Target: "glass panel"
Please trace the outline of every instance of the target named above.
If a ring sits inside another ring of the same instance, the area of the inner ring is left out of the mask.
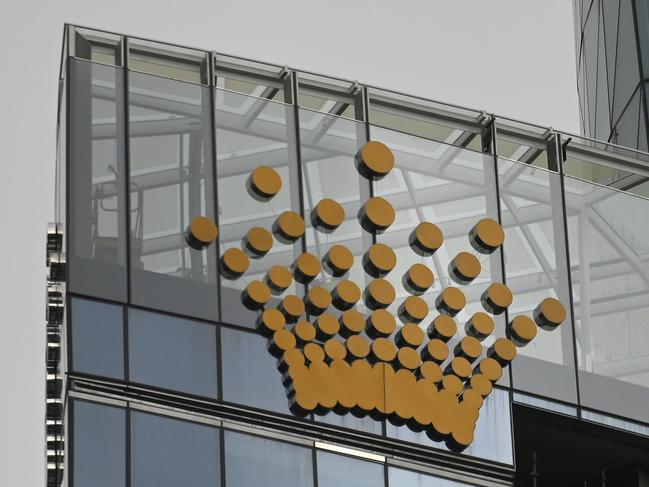
[[[124,379],[124,343],[123,310],[121,306],[108,304],[76,298],[72,298],[69,318],[72,326],[72,371],[80,372],[119,379]]]
[[[639,88],[635,93],[614,127],[613,132],[614,138],[613,143],[627,147],[634,148],[638,148],[638,128],[640,112],[640,95],[641,91]]]
[[[618,28],[619,0],[607,0],[602,2],[602,10],[604,22],[605,45],[609,101],[609,112],[612,112],[612,105],[614,89],[613,83],[615,75],[616,55]]]
[[[222,346],[223,390],[223,400],[283,413],[290,414],[285,389],[282,383],[282,376],[276,367],[276,359],[267,351],[265,338],[255,333],[239,331],[223,327],[221,331]]]
[[[242,486],[287,487],[306,487],[313,486],[312,453],[310,449],[299,446],[229,431],[225,431],[225,472],[227,485],[235,487]]]
[[[309,216],[318,203],[325,198],[334,200],[341,204],[345,212],[345,221],[332,233],[324,233],[314,229],[310,217],[307,222],[306,238],[307,250],[321,260],[334,244],[342,245],[348,248],[354,255],[354,265],[343,278],[353,280],[362,290],[367,282],[362,265],[362,255],[372,242],[371,235],[363,231],[357,216],[360,207],[369,197],[369,182],[361,178],[355,166],[354,157],[366,140],[365,125],[359,122],[300,109],[300,135],[305,215]],[[339,280],[322,271],[312,283],[332,291]],[[356,309],[361,312],[368,312],[360,302]],[[332,308],[326,311],[335,315],[341,314]]]
[[[184,233],[195,216],[215,217],[212,151],[212,131],[210,108],[210,92],[208,88],[149,75],[131,72],[129,76],[130,182],[131,242],[130,252],[132,301],[137,304],[211,320],[218,320],[216,269],[216,245],[212,244],[205,250],[194,250],[185,242]]]
[[[196,487],[218,487],[220,483],[220,432],[217,428],[176,419],[137,412],[131,412],[131,487],[175,487],[179,486]]]
[[[338,415],[332,411],[324,416],[315,416],[316,421],[343,427],[362,431],[378,435],[382,435],[382,422],[374,420],[372,417],[368,416],[359,418],[351,414]]]
[[[525,394],[514,392],[513,395],[513,399],[514,403],[525,404],[536,408],[548,410],[575,417],[577,416],[577,407],[567,405]]]
[[[515,297],[507,315],[509,319],[521,314],[532,317],[535,308],[545,298],[552,297],[560,300],[568,312],[568,317],[559,329],[550,332],[539,329],[536,338],[526,346],[518,349],[518,356],[511,366],[514,388],[569,402],[577,401],[574,349],[570,312],[570,301],[560,176],[555,173],[499,158],[498,163],[499,185],[501,204],[501,220],[505,230],[504,255],[505,259],[506,281]],[[570,201],[568,201],[568,212],[574,212]]]
[[[568,219],[572,282],[577,336],[580,394],[583,406],[649,423],[649,358],[649,329],[646,325],[646,317],[649,312],[649,227],[637,223],[644,222],[649,211],[649,200],[601,186],[566,177],[566,199],[571,210]]]
[[[447,487],[468,486],[471,484],[468,484],[433,476],[408,470],[399,469],[394,467],[388,467],[388,483],[389,487]]]
[[[395,167],[388,176],[374,184],[374,194],[386,198],[396,210],[396,220],[386,232],[378,236],[377,240],[393,248],[397,257],[397,265],[386,277],[396,289],[397,300],[388,308],[396,317],[399,307],[410,294],[402,285],[402,278],[409,268],[416,263],[423,264],[431,269],[435,277],[435,284],[421,296],[427,302],[430,312],[420,324],[425,330],[438,313],[435,309],[435,300],[440,292],[448,286],[458,287],[466,295],[467,305],[454,318],[458,324],[457,340],[464,335],[464,324],[475,312],[483,310],[480,299],[481,295],[492,281],[501,282],[501,266],[500,249],[488,256],[474,252],[469,242],[468,234],[473,226],[481,219],[486,217],[497,219],[497,206],[493,156],[480,153],[377,127],[371,127],[372,139],[382,141],[391,148],[397,161]],[[409,246],[409,235],[420,222],[431,222],[438,226],[444,235],[444,245],[430,257],[420,257]],[[462,250],[476,255],[481,265],[481,272],[473,282],[466,286],[460,285],[451,280],[448,270],[451,260]],[[496,317],[496,335],[504,336],[504,314]],[[482,343],[487,347],[495,340],[493,334]],[[503,374],[503,380],[507,380],[507,374]],[[456,342],[451,341],[451,350]]]
[[[321,451],[317,451],[317,461],[318,487],[337,487],[341,486],[352,487],[379,487],[384,485],[384,468],[382,464],[361,460],[354,458]]]
[[[124,409],[75,400],[73,404],[74,421],[73,432],[73,486],[78,487],[118,487],[126,485],[126,428],[125,413]]]
[[[216,325],[133,309],[129,309],[129,377],[132,381],[208,397],[218,398]]]
[[[604,16],[600,14],[599,19],[598,45],[597,50],[597,70],[596,83],[597,81],[596,91],[597,103],[595,117],[595,134],[597,139],[607,140],[610,132],[609,102],[608,98],[609,94],[608,90],[607,79],[604,34]]]
[[[126,211],[124,91],[123,73],[121,69],[70,58],[69,115],[69,200],[67,206],[69,214],[69,291],[125,302],[127,298],[126,249]]]
[[[513,454],[511,420],[511,409],[508,390],[494,389],[491,395],[487,397],[481,409],[475,432],[474,442],[462,453],[470,456],[474,456],[507,464],[513,464]],[[423,432],[414,432],[405,426],[397,427],[388,422],[386,431],[388,437],[419,444],[424,446],[446,450],[445,444],[433,441]]]
[[[584,52],[586,75],[586,90],[588,110],[586,114],[587,118],[585,121],[586,133],[591,136],[595,136],[595,118],[596,98],[597,76],[597,60],[599,13],[599,1],[593,3],[584,27],[582,48]]]
[[[215,112],[221,253],[232,247],[241,247],[242,239],[252,227],[261,227],[270,231],[275,220],[283,211],[290,210],[300,213],[296,150],[294,138],[294,114],[291,106],[216,89],[216,111]],[[249,310],[241,303],[240,293],[251,280],[262,279],[268,269],[275,265],[289,266],[301,252],[301,240],[291,245],[274,240],[272,248],[266,256],[260,259],[251,259],[249,268],[244,277],[234,281],[222,279],[221,293],[223,302],[222,321],[253,328],[258,313]],[[251,197],[246,190],[246,181],[254,169],[262,165],[272,166],[282,179],[282,190],[267,203],[260,202]],[[284,293],[302,295],[302,288],[294,283]],[[272,306],[277,304],[273,299]]]
[[[632,9],[632,3],[627,1],[622,1],[620,4],[616,66],[615,71],[615,90],[613,104],[612,120],[615,122],[622,112],[632,95],[639,81],[638,55],[636,43],[636,34]]]

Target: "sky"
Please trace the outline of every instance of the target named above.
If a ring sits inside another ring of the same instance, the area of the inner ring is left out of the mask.
[[[237,55],[359,81],[381,87],[491,112],[575,133],[579,132],[572,2],[567,0],[353,0],[300,1],[294,0],[43,0],[4,1],[0,22],[0,57],[3,68],[0,83],[0,141],[2,145],[0,211],[4,222],[0,250],[3,261],[0,289],[0,323],[5,337],[0,355],[1,387],[0,415],[4,418],[3,438],[0,448],[0,468],[4,485],[36,486],[44,483],[45,234],[47,222],[53,220],[57,86],[63,25],[67,22]]]

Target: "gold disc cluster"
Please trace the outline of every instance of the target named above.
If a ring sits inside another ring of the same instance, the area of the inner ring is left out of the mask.
[[[395,288],[386,278],[395,268],[398,259],[391,247],[378,243],[371,246],[362,257],[363,269],[373,278],[364,289],[345,277],[355,262],[353,253],[343,245],[332,245],[321,260],[311,253],[302,253],[290,267],[272,266],[263,279],[250,282],[242,292],[242,302],[249,308],[259,312],[255,327],[268,339],[268,349],[277,359],[292,411],[297,415],[336,413],[387,419],[398,425],[406,424],[415,431],[425,431],[433,440],[442,441],[453,451],[461,451],[472,442],[480,408],[507,366],[516,356],[518,347],[524,346],[536,336],[537,326],[550,331],[564,322],[566,314],[563,305],[554,298],[544,299],[534,311],[533,318],[518,315],[507,324],[507,338],[497,338],[484,354],[482,342],[494,332],[493,315],[500,315],[512,304],[512,292],[502,283],[491,283],[480,297],[484,311],[476,312],[464,325],[465,337],[458,336],[457,314],[466,306],[466,297],[458,286],[446,286],[435,299],[436,317],[428,323],[423,323],[430,311],[428,304],[421,296],[433,286],[435,278],[430,268],[423,264],[413,264],[400,278],[409,295],[399,307],[396,317],[387,310],[396,298]],[[251,228],[243,238],[241,248],[228,249],[221,257],[221,273],[227,279],[238,279],[248,270],[249,258],[260,259],[272,249],[274,239],[291,245],[305,234],[305,222],[298,213],[287,211],[277,217],[270,230],[258,227]],[[395,156],[385,144],[371,140],[361,148],[355,158],[356,167],[363,177],[375,181],[385,177],[395,165]],[[371,197],[363,204],[356,216],[364,229],[375,235],[384,232],[395,221],[395,210],[385,198]],[[499,223],[487,217],[477,222],[468,234],[469,244],[477,254],[491,254],[503,245],[505,234]],[[269,201],[281,190],[282,182],[277,172],[268,166],[260,166],[253,171],[246,184],[247,192],[258,201]],[[343,206],[331,199],[323,199],[314,206],[309,216],[315,231],[333,233],[347,218]],[[421,256],[431,256],[443,245],[444,235],[432,222],[421,222],[409,235],[408,243],[413,252]],[[482,271],[478,257],[470,251],[462,251],[448,265],[449,276],[458,285],[470,284]],[[285,293],[294,280],[309,287],[305,297]],[[323,271],[335,278],[330,288],[310,284]],[[356,306],[361,300],[369,310],[368,314],[361,313]]]

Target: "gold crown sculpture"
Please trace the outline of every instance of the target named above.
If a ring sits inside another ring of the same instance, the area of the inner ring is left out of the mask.
[[[481,342],[495,331],[492,315],[502,314],[514,300],[511,291],[502,283],[491,283],[480,298],[485,312],[474,313],[465,326],[466,336],[459,340],[451,355],[448,343],[457,333],[457,324],[453,317],[465,307],[466,297],[458,287],[447,287],[436,297],[435,306],[439,314],[428,326],[426,335],[420,325],[429,312],[428,305],[420,296],[433,285],[434,275],[424,264],[413,264],[401,279],[409,295],[398,309],[398,318],[405,324],[397,331],[397,319],[385,309],[395,300],[395,289],[384,277],[396,266],[397,257],[390,247],[377,242],[365,253],[362,260],[363,268],[373,279],[362,293],[357,284],[344,277],[355,261],[352,252],[342,245],[333,245],[321,260],[309,253],[302,253],[290,267],[273,266],[263,279],[250,282],[242,293],[242,301],[248,308],[260,311],[255,326],[267,340],[269,352],[277,358],[292,412],[297,415],[336,413],[387,419],[397,425],[405,424],[415,431],[425,431],[434,441],[445,441],[449,449],[460,452],[472,442],[480,408],[507,365],[516,357],[518,347],[526,346],[537,334],[536,325],[546,330],[553,330],[564,321],[567,312],[557,299],[546,298],[534,309],[533,318],[518,315],[506,325],[507,338],[497,338],[478,363],[483,351]],[[228,279],[237,280],[248,270],[250,257],[259,259],[272,249],[273,237],[286,244],[297,242],[305,233],[305,221],[296,212],[284,211],[275,221],[271,231],[258,227],[251,228],[242,240],[242,248],[230,248],[221,255],[221,274]],[[361,148],[355,160],[359,174],[370,180],[380,180],[394,167],[394,154],[382,142],[370,141]],[[395,209],[384,198],[372,197],[365,202],[357,215],[365,231],[376,234],[385,231],[395,220]],[[501,225],[491,219],[480,219],[468,234],[470,244],[479,254],[490,254],[502,245],[505,235]],[[277,172],[269,166],[255,168],[247,181],[247,191],[256,200],[269,201],[281,190],[282,182]],[[346,219],[343,207],[332,199],[323,199],[311,210],[310,219],[316,231],[331,233]],[[419,223],[409,236],[411,250],[421,256],[430,256],[440,248],[444,239],[441,230],[431,222]],[[462,286],[472,282],[482,272],[479,260],[471,252],[460,252],[450,263],[448,268],[451,279]],[[319,286],[310,287],[304,299],[292,294],[284,296],[276,307],[268,306],[272,295],[281,297],[294,280],[307,285],[323,270],[338,280],[331,291]],[[203,248],[216,239],[217,230],[212,220],[197,216],[187,230],[187,243],[195,248]],[[372,312],[367,317],[354,308],[361,299]],[[299,320],[306,312],[313,320]],[[328,310],[332,307],[337,310],[338,317]]]

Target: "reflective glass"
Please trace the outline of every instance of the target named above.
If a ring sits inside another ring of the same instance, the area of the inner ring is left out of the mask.
[[[632,3],[628,1],[621,1],[619,15],[618,35],[617,54],[615,72],[615,89],[613,105],[612,119],[614,123],[621,114],[632,95],[639,81],[640,75],[638,65],[638,53],[636,43],[636,33],[633,16],[633,10]]]
[[[602,2],[602,11],[604,23],[604,29],[607,73],[609,100],[609,112],[612,112],[612,105],[614,90],[613,83],[615,74],[616,56],[618,29],[618,22],[619,6],[620,0],[607,0]]]
[[[582,48],[584,55],[586,75],[586,93],[588,110],[585,114],[587,118],[584,120],[587,133],[593,135],[595,128],[595,117],[597,77],[597,58],[599,14],[599,1],[593,3],[591,8],[583,30],[583,37]]]
[[[511,409],[508,390],[494,389],[491,395],[487,397],[481,409],[475,432],[475,438],[472,444],[464,450],[463,454],[482,458],[507,464],[513,464],[513,454],[511,420]],[[405,426],[396,427],[387,421],[387,436],[401,440],[419,444],[425,446],[447,450],[443,443],[433,441],[423,432],[414,432]]]
[[[451,480],[433,476],[408,470],[401,469],[393,467],[388,467],[388,483],[389,487],[447,487],[468,486],[471,485]]]
[[[382,422],[375,420],[369,416],[359,418],[351,414],[339,415],[333,412],[330,412],[323,416],[315,415],[315,420],[321,422],[333,425],[362,431],[378,435],[382,435]]]
[[[306,238],[307,250],[321,260],[334,244],[342,245],[349,249],[354,256],[354,265],[344,278],[353,280],[362,290],[369,281],[369,277],[365,275],[362,265],[362,255],[372,244],[371,235],[363,230],[357,216],[360,207],[369,197],[369,182],[360,176],[355,166],[354,157],[366,140],[365,125],[355,121],[302,109],[300,113],[300,135],[305,215],[309,216],[318,203],[325,198],[338,202],[344,208],[345,220],[333,233],[325,233],[314,228],[309,217],[307,223]],[[332,290],[339,280],[323,270],[312,284]],[[360,301],[356,309],[361,312],[368,312]],[[335,315],[340,314],[333,308],[327,311]]]
[[[510,320],[519,315],[533,316],[534,309],[544,299],[550,297],[559,299],[568,312],[567,318],[559,328],[550,332],[540,329],[532,342],[518,349],[518,356],[511,365],[514,388],[569,402],[577,401],[574,349],[570,311],[569,283],[560,176],[552,172],[499,158],[498,169],[501,219],[505,232],[504,250],[506,281],[515,297],[507,315]]]
[[[221,331],[222,349],[222,368],[223,400],[282,413],[289,414],[288,401],[282,381],[282,376],[276,366],[276,359],[267,351],[265,338],[253,332],[245,332],[223,327]]]
[[[649,211],[649,200],[601,186],[567,177],[565,181],[568,210],[568,223],[579,373],[580,396],[583,406],[637,420],[649,422],[649,361],[649,329],[646,325],[646,317],[649,312],[649,227],[643,224]]]
[[[241,249],[242,239],[251,228],[258,227],[271,231],[274,222],[283,211],[291,210],[299,214],[300,208],[293,106],[218,89],[215,92],[216,109],[215,113],[219,210],[220,248],[221,252],[233,247]],[[250,266],[244,277],[234,281],[222,278],[221,292],[223,304],[222,321],[254,328],[257,312],[250,311],[243,305],[240,298],[241,292],[251,280],[262,279],[268,269],[275,265],[289,266],[301,252],[301,240],[291,245],[274,239],[272,249],[262,258],[250,258]],[[281,191],[268,202],[257,201],[246,191],[246,183],[253,170],[262,165],[270,166],[278,173],[282,181]],[[283,294],[302,294],[302,288],[294,283]]]
[[[206,319],[218,320],[216,247],[215,243],[203,250],[194,250],[185,242],[185,232],[195,216],[205,216],[215,220],[212,137],[209,88],[197,85],[134,72],[129,72],[129,100],[130,208],[131,238],[130,242],[131,294],[133,303]]]
[[[73,435],[73,463],[72,479],[74,487],[122,487],[126,485],[126,430],[125,411],[120,408],[82,401],[74,400],[73,405],[74,418]]]
[[[615,137],[614,142],[618,145],[634,148],[638,148],[638,138],[639,118],[641,114],[640,109],[641,90],[639,88],[633,96],[618,120],[614,129]],[[644,116],[644,110],[641,115]]]
[[[397,257],[397,265],[386,277],[395,288],[397,299],[388,309],[396,316],[400,305],[410,294],[402,285],[402,278],[409,268],[416,263],[423,264],[433,271],[435,284],[422,295],[430,310],[420,325],[425,329],[437,315],[435,301],[440,292],[448,286],[458,287],[466,296],[467,304],[454,318],[458,324],[457,338],[464,336],[464,324],[475,312],[483,310],[480,297],[491,282],[501,282],[501,264],[500,249],[490,255],[477,254],[471,247],[468,236],[471,229],[480,219],[487,217],[498,220],[493,156],[377,127],[371,127],[371,139],[382,141],[395,153],[396,163],[394,169],[384,178],[374,184],[374,194],[388,200],[396,210],[396,219],[386,232],[378,236],[377,240],[393,249]],[[431,222],[438,226],[444,236],[444,245],[430,257],[422,257],[416,254],[409,245],[409,236],[420,222]],[[477,278],[469,285],[458,284],[451,279],[448,269],[452,259],[462,250],[475,255],[480,262],[481,270]],[[495,335],[504,336],[504,314],[496,317],[496,331],[482,343],[486,348],[491,344]]]
[[[303,487],[313,486],[312,451],[308,448],[272,440],[229,431],[225,431],[225,472],[226,484],[230,486]]]
[[[216,329],[214,325],[186,319],[134,309],[129,309],[129,377],[131,381],[213,398],[217,398],[217,346]]]
[[[69,200],[67,206],[69,214],[69,267],[69,291],[125,302],[127,298],[126,241],[126,197],[124,91],[123,73],[121,69],[70,58],[68,150],[69,170]]]
[[[352,487],[379,487],[384,485],[384,468],[382,464],[372,462],[346,456],[331,453],[317,450],[317,463],[318,487],[337,487],[341,486]]]
[[[193,487],[218,487],[220,483],[220,430],[214,427],[140,412],[131,412],[131,487],[176,487],[180,486]]]
[[[69,319],[71,323],[72,331],[71,341],[72,347],[72,371],[119,379],[124,379],[124,343],[123,310],[122,306],[109,304],[77,298],[72,298]]]
[[[595,133],[597,138],[603,140],[608,140],[611,126],[610,125],[607,74],[605,42],[604,27],[604,17],[601,13],[598,20],[599,24],[597,51],[596,100],[597,104],[595,114]]]

